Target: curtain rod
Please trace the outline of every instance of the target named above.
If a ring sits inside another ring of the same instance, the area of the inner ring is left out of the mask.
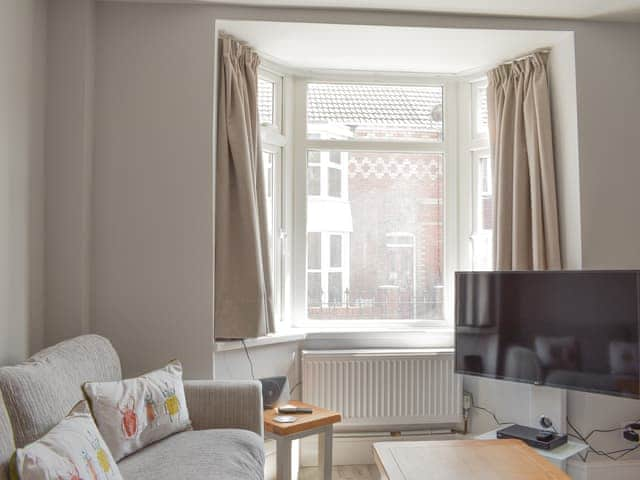
[[[237,37],[222,30],[221,29],[218,33],[219,38],[228,38],[237,42],[245,46],[249,46],[249,44],[247,41],[237,38]]]
[[[543,47],[545,48],[541,48],[520,56],[512,60],[499,63],[499,65],[506,65],[515,63],[515,62],[523,60],[532,56],[538,53],[550,53],[552,48],[548,47]]]

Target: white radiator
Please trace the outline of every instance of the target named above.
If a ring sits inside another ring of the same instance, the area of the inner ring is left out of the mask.
[[[356,430],[387,431],[430,428],[458,423],[462,420],[462,379],[454,373],[454,359],[452,351],[400,350],[304,350],[302,354],[302,391],[303,401],[341,412],[344,421],[336,427],[340,430]]]

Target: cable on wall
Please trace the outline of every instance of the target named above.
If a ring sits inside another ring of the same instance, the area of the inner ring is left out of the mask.
[[[251,375],[251,377],[255,381],[254,366],[252,359],[250,355],[244,339],[240,339],[243,346],[244,350],[245,353],[249,363]]]
[[[575,427],[567,416],[566,420],[569,427],[574,433],[568,432],[568,436],[580,440],[590,448],[584,455],[579,454],[579,456],[584,463],[587,459],[590,452],[599,456],[603,456],[613,461],[617,461],[629,454],[640,449],[640,443],[632,447],[609,451],[598,450],[590,443],[589,439],[596,433],[608,433],[628,430],[629,426],[635,426],[640,423],[640,419],[624,427],[617,427],[606,429],[593,429],[584,435]],[[493,411],[476,404],[472,394],[469,391],[464,393],[469,396],[471,400],[470,409],[474,409],[482,411],[491,416],[498,426],[510,424],[512,422],[501,422]],[[465,422],[468,417],[468,413],[466,414]],[[552,429],[557,432],[556,428]]]
[[[627,427],[618,427],[607,429],[594,429],[585,435],[582,434],[571,422],[567,416],[567,424],[574,433],[567,433],[570,437],[575,438],[585,443],[590,448],[584,455],[580,454],[579,456],[583,462],[586,462],[589,454],[592,453],[599,456],[603,456],[613,461],[617,461],[632,452],[640,449],[640,443],[633,447],[609,451],[598,450],[591,445],[589,438],[596,433],[607,433],[626,430]],[[633,423],[639,423],[637,421]]]
[[[470,409],[473,409],[481,411],[491,416],[497,426],[508,425],[512,425],[514,422],[504,422],[499,420],[495,413],[487,408],[477,405],[473,396],[472,392],[464,392],[464,394],[469,396],[471,401],[470,405]]]

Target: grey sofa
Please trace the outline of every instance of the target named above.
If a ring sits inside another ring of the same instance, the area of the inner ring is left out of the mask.
[[[174,480],[178,479],[263,480],[264,462],[261,383],[253,381],[223,382],[212,381],[185,381],[185,392],[188,407],[194,430],[176,434],[154,444],[122,460],[118,465],[125,479]],[[61,343],[40,352],[21,364],[0,368],[0,480],[6,480],[9,459],[15,450],[39,438],[57,424],[83,396],[81,386],[88,381],[112,381],[121,379],[121,367],[118,355],[108,340],[96,335],[85,335]]]

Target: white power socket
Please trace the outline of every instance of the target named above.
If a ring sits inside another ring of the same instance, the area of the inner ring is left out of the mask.
[[[472,396],[469,392],[464,392],[463,397],[463,409],[464,411],[468,411],[472,406]]]

